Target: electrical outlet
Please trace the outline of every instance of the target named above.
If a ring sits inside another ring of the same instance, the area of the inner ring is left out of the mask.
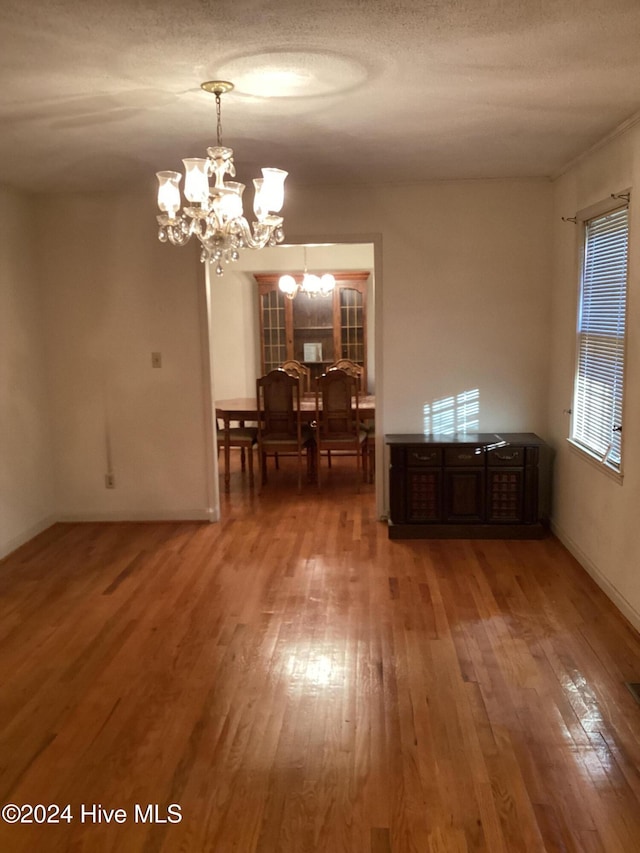
[[[151,363],[153,368],[162,368],[162,357],[160,352],[151,352]]]
[[[105,476],[105,487],[108,489],[115,489],[115,478],[113,473],[107,473]]]

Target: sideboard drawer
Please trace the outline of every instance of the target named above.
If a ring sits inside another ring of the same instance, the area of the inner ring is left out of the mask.
[[[525,447],[506,446],[501,448],[495,448],[489,451],[487,455],[487,462],[489,466],[503,466],[520,467],[524,466],[525,456]]]
[[[442,462],[442,448],[417,447],[406,447],[406,466],[440,466]]]
[[[444,451],[445,455],[445,466],[463,466],[468,467],[479,466],[484,466],[485,462],[485,453],[483,447],[466,446],[468,447],[446,447]]]

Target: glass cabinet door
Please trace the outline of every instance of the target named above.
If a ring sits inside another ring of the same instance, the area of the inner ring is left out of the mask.
[[[340,311],[341,357],[349,359],[365,367],[366,358],[365,349],[364,308],[364,295],[362,291],[346,286],[339,288]]]
[[[263,369],[265,374],[280,366],[287,358],[287,343],[285,313],[285,296],[277,288],[260,294]]]

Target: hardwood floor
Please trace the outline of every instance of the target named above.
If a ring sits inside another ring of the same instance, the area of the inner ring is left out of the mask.
[[[13,825],[0,821],[0,851],[69,851],[267,853],[448,853],[452,851],[603,851],[640,850],[640,708],[623,682],[640,680],[640,638],[557,541],[388,541],[386,526],[375,518],[372,485],[355,492],[351,470],[337,459],[320,492],[308,485],[297,495],[294,469],[275,472],[261,495],[250,495],[235,470],[222,524],[57,524],[0,564],[0,803],[69,805],[70,823]],[[158,804],[158,817],[166,820],[170,803],[180,806],[181,823],[145,823],[134,805]]]

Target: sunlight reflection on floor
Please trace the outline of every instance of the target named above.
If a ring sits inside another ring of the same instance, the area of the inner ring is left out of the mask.
[[[286,665],[286,672],[294,681],[302,681],[309,687],[325,687],[338,681],[342,674],[342,668],[335,663],[329,655],[323,654],[316,654],[312,653],[308,659],[302,659],[293,654],[288,657]]]

